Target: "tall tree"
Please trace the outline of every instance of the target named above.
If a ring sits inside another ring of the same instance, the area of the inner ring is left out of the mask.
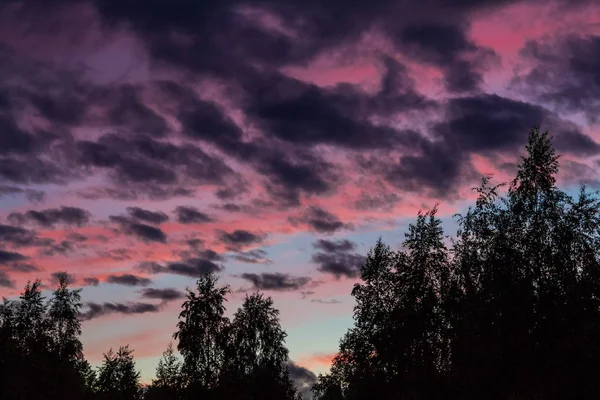
[[[79,338],[81,334],[81,323],[79,316],[82,306],[80,294],[81,289],[69,290],[66,274],[60,274],[58,280],[58,284],[48,304],[48,320],[52,344],[52,355],[54,366],[54,379],[70,387],[69,391],[61,395],[66,399],[79,399],[89,397],[91,389],[91,374],[89,366],[83,356],[83,347]]]
[[[83,359],[83,347],[79,337],[81,334],[81,323],[79,316],[82,306],[80,293],[82,289],[72,290],[68,290],[67,275],[60,275],[58,281],[58,286],[54,292],[49,304],[48,314],[51,332],[56,354],[60,359],[74,364],[74,363]]]
[[[104,356],[103,364],[98,368],[97,388],[98,398],[104,400],[137,400],[140,396],[140,374],[136,369],[132,350],[127,346],[122,346],[115,354],[111,348]]]
[[[224,382],[221,393],[222,398],[241,399],[247,400],[270,399],[293,400],[296,396],[296,392],[290,378],[287,364],[288,360],[288,351],[285,345],[286,334],[281,327],[279,319],[279,311],[273,307],[273,300],[258,293],[246,297],[242,305],[235,314],[233,321],[228,331],[228,340],[225,356]]]
[[[198,279],[196,287],[197,292],[187,289],[187,300],[183,303],[174,337],[178,342],[178,349],[183,358],[183,362],[181,371],[189,396],[194,396],[194,394],[207,393],[216,387],[223,363],[224,333],[229,322],[228,318],[224,317],[226,296],[230,291],[229,286],[217,287],[218,277],[213,273],[209,273]]]
[[[144,399],[149,400],[153,399],[160,400],[174,400],[179,398],[182,394],[181,364],[175,353],[171,342],[167,348],[159,361],[156,371],[156,378],[152,381],[152,385],[149,387]]]
[[[458,217],[459,229],[450,249],[446,249],[435,211],[419,215],[415,224],[411,225],[403,250],[397,253],[387,252],[379,241],[361,271],[362,283],[355,286],[355,323],[342,340],[330,374],[320,377],[314,388],[315,398],[363,399],[372,396],[383,399],[408,398],[428,399],[444,397],[476,399],[542,398],[546,399],[591,398],[600,393],[600,385],[595,377],[600,371],[600,305],[600,199],[583,188],[576,200],[556,187],[559,161],[548,134],[534,128],[530,133],[524,156],[505,196],[501,196],[502,185],[490,186],[490,177],[484,177],[475,205]]]

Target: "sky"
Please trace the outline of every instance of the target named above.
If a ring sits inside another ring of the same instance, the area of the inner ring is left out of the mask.
[[[440,0],[251,0],[43,0],[18,1],[0,0],[0,295],[15,299],[29,280],[40,278],[48,295],[59,273],[67,272],[73,287],[82,287],[84,352],[94,366],[101,362],[103,352],[129,343],[145,382],[151,380],[159,358],[175,331],[183,294],[203,272],[214,271],[233,289],[226,306],[230,317],[248,294],[259,289],[273,298],[279,311],[298,380],[327,370],[340,338],[352,324],[352,289],[365,256],[379,236],[396,250],[417,213],[439,204],[439,213],[450,236],[456,228],[453,215],[466,209],[482,176],[491,173],[497,183],[511,179],[533,124],[550,131],[561,158],[560,186],[572,191],[582,184],[600,190],[600,4],[594,1]]]

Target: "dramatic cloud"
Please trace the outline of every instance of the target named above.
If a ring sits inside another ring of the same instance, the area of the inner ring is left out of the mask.
[[[143,272],[151,274],[159,274],[163,273],[170,274],[182,275],[197,278],[205,275],[210,272],[219,272],[223,270],[223,266],[208,259],[200,258],[191,258],[176,262],[172,262],[162,265],[155,262],[142,262],[136,266],[137,269]]]
[[[300,289],[310,282],[310,278],[306,277],[295,277],[287,274],[279,273],[263,273],[259,274],[251,273],[244,273],[239,276],[245,280],[249,281],[255,289],[270,291],[291,291]]]
[[[116,261],[121,261],[128,260],[132,259],[132,256],[136,251],[125,248],[118,248],[116,249],[111,249],[104,251],[99,252],[100,256],[109,258]]]
[[[549,130],[561,159],[560,185],[584,184],[599,188],[600,37],[595,16],[600,9],[594,2],[557,0],[447,1],[374,0],[370,2],[257,0],[146,2],[103,0],[23,1],[0,9],[0,253],[0,288],[10,295],[36,274],[46,277],[62,269],[75,274],[93,297],[83,316],[88,319],[103,315],[157,312],[163,304],[179,299],[181,287],[155,289],[144,285],[188,281],[231,265],[231,276],[241,278],[248,288],[300,292],[307,310],[293,317],[312,318],[311,310],[337,302],[338,293],[312,292],[311,268],[335,278],[356,278],[365,258],[355,243],[346,239],[326,240],[352,230],[353,241],[369,242],[372,230],[386,230],[439,201],[445,217],[459,211],[483,173],[512,174],[533,124]],[[114,298],[109,282],[128,285],[145,300],[137,304]],[[314,376],[292,364],[291,371],[305,398]],[[261,271],[270,263],[289,263],[293,275]],[[336,290],[349,290],[350,280],[335,282]],[[85,340],[105,335],[109,322]],[[314,243],[307,256],[313,265],[306,265],[306,240]],[[150,380],[153,369],[144,372],[143,380]],[[334,312],[345,313],[344,307],[330,307]],[[136,336],[143,325],[130,329]]]
[[[4,270],[20,273],[25,273],[23,274],[34,272],[39,272],[42,270],[37,266],[32,264],[19,262],[14,262],[7,265],[3,265],[2,268]]]
[[[77,280],[76,280],[75,276],[65,271],[61,271],[59,272],[55,272],[49,275],[51,276],[50,280],[51,284],[55,285],[58,284],[58,283],[61,278],[65,280],[68,285],[70,285],[75,284]]]
[[[86,277],[88,278],[83,278],[83,282],[84,282],[86,286],[98,286],[99,282],[99,279],[94,277]]]
[[[15,287],[15,281],[11,279],[10,278],[6,273],[5,271],[0,270],[0,287],[7,288],[11,288],[11,289]]]
[[[177,220],[181,223],[186,224],[195,224],[209,222],[214,221],[211,217],[204,213],[199,211],[197,208],[189,206],[178,206],[174,211],[177,216]]]
[[[146,222],[154,224],[160,224],[165,222],[169,219],[168,215],[163,212],[159,211],[151,211],[147,210],[137,207],[128,207],[127,211],[130,217],[139,221]]]
[[[120,225],[121,231],[127,235],[133,236],[146,243],[154,242],[167,243],[167,235],[159,228],[149,225],[137,222],[130,218],[122,216],[110,216],[110,220]]]
[[[252,250],[243,252],[239,252],[235,253],[232,257],[236,260],[241,262],[253,264],[270,264],[272,261],[267,258],[267,252],[261,249]]]
[[[290,377],[299,392],[304,400],[312,399],[312,395],[311,390],[313,385],[317,382],[317,378],[315,374],[309,370],[305,368],[294,363],[293,361],[289,360],[287,364],[289,371]]]
[[[19,253],[5,251],[0,249],[0,264],[5,264],[17,261],[22,261],[26,259],[27,259],[27,257]]]
[[[108,283],[129,286],[149,286],[152,282],[150,279],[130,274],[123,274],[121,275],[110,275],[104,280]]]
[[[0,224],[0,241],[5,243],[9,243],[17,247],[36,246],[47,243],[37,237],[36,233],[33,231],[24,229],[24,228],[7,225]]]
[[[329,253],[340,252],[347,252],[355,249],[356,245],[355,243],[346,239],[335,241],[328,240],[324,239],[320,239],[312,245],[317,249],[322,250]]]
[[[69,232],[66,236],[67,239],[74,242],[84,242],[88,240],[88,238],[84,235],[80,234],[76,232]]]
[[[311,206],[304,211],[300,216],[294,217],[290,217],[289,220],[293,225],[303,225],[316,232],[321,233],[333,233],[342,229],[350,229],[351,225],[343,223],[333,214],[317,206]]]
[[[40,250],[40,254],[45,255],[43,256],[51,257],[59,254],[64,256],[75,251],[75,245],[67,240],[63,240],[62,242],[56,243],[53,242],[48,244],[46,247]]]
[[[230,232],[221,231],[219,234],[219,240],[224,244],[231,250],[239,250],[246,247],[262,243],[265,239],[266,235],[262,233],[255,233],[245,230],[236,230],[229,233]]]
[[[328,299],[330,300],[322,299],[313,299],[312,298],[311,303],[328,304],[338,304],[342,302],[336,299]]]
[[[172,288],[166,288],[162,289],[154,288],[149,288],[141,290],[142,296],[144,298],[160,300],[165,301],[171,301],[180,299],[186,296],[184,293],[176,289]]]
[[[13,186],[0,185],[0,197],[7,196],[11,196],[20,194],[24,194],[27,199],[32,203],[38,204],[43,202],[45,198],[45,193],[39,190],[22,188]]]
[[[79,162],[90,167],[106,170],[116,187],[102,193],[90,193],[82,192],[82,196],[104,196],[122,198],[138,198],[141,192],[150,198],[159,199],[191,194],[190,189],[180,185],[185,182],[198,185],[224,184],[226,180],[234,176],[233,171],[220,159],[206,153],[199,147],[189,144],[179,146],[145,136],[124,137],[112,134],[103,135],[97,142],[83,141],[78,143]]]
[[[358,276],[359,270],[364,262],[365,257],[359,254],[351,252],[357,247],[353,242],[344,239],[339,241],[319,240],[312,245],[321,252],[312,254],[312,261],[318,265],[318,270],[324,273],[331,274],[338,278],[343,277],[354,278]]]
[[[81,316],[83,320],[88,320],[111,314],[135,314],[154,313],[160,311],[160,306],[148,303],[143,303],[139,302],[133,303],[112,303],[108,302],[100,303],[90,302],[86,304],[88,308],[88,310],[82,313]]]
[[[57,224],[61,223],[67,225],[72,225],[80,227],[90,222],[91,215],[88,211],[75,207],[62,206],[62,207],[55,209],[49,209],[38,211],[34,210],[30,210],[25,213],[12,213],[8,216],[8,220],[14,224],[21,224],[29,222],[35,223],[40,226],[47,228],[52,228]]]
[[[552,41],[528,40],[520,52],[525,58],[535,62],[533,68],[524,75],[517,76],[514,83],[518,85],[524,85],[525,93],[534,93],[542,102],[550,102],[560,110],[574,112],[583,112],[591,122],[597,122],[600,109],[600,78],[596,72],[600,67],[600,35],[578,35],[574,34],[566,37],[560,37]]]
[[[361,192],[360,196],[354,203],[355,208],[359,210],[382,210],[387,211],[392,209],[396,204],[400,202],[401,198],[395,193],[373,194]]]

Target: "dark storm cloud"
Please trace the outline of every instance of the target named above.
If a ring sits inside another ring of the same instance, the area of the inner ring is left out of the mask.
[[[41,246],[48,245],[54,242],[50,239],[40,239],[34,231],[25,229],[21,227],[16,227],[16,226],[0,224],[0,242],[9,243],[16,247]]]
[[[165,288],[161,289],[155,288],[149,288],[141,290],[142,296],[144,298],[160,300],[165,301],[172,301],[186,297],[184,293],[176,289],[172,288]]]
[[[113,222],[119,224],[121,231],[127,235],[137,237],[140,241],[148,243],[152,242],[167,243],[167,235],[159,228],[142,223],[136,222],[130,218],[122,216],[110,216],[109,219]]]
[[[200,258],[190,258],[175,262],[164,263],[164,265],[154,262],[142,262],[136,265],[136,269],[145,273],[154,274],[162,274],[160,273],[173,274],[187,276],[197,278],[205,275],[210,272],[219,272],[223,270],[223,266],[208,259]]]
[[[142,97],[141,88],[131,85],[122,85],[117,87],[103,90],[97,90],[93,95],[92,102],[99,105],[103,106],[106,111],[105,119],[113,126],[119,127],[128,131],[146,134],[156,137],[164,136],[168,130],[168,126],[164,118],[151,109],[144,101]]]
[[[382,173],[386,181],[395,188],[399,190],[418,192],[427,192],[428,188],[434,196],[447,196],[462,183],[464,174],[471,172],[471,168],[467,156],[444,141],[434,142],[424,141],[416,153],[402,156],[398,162],[391,162],[381,165],[382,169],[374,172]],[[453,140],[448,137],[448,141]]]
[[[99,282],[99,279],[94,277],[86,277],[88,278],[83,278],[83,282],[88,286],[98,286]]]
[[[256,264],[269,264],[273,262],[266,256],[268,256],[267,252],[261,249],[252,250],[243,252],[237,252],[231,256],[236,260],[245,263]]]
[[[6,273],[5,271],[0,270],[0,287],[9,288],[14,288],[15,286],[15,281],[11,279],[10,278]]]
[[[511,151],[522,147],[526,142],[529,131],[533,125],[552,125],[554,136],[563,136],[562,145],[568,147],[557,150],[569,150],[577,154],[585,151],[583,143],[590,145],[595,143],[582,133],[574,126],[558,118],[542,107],[528,103],[495,95],[484,94],[476,96],[451,99],[448,103],[447,112],[447,121],[435,125],[434,132],[439,138],[456,144],[456,147],[469,151]],[[575,144],[567,145],[572,139]],[[597,149],[598,145],[594,144],[593,148]]]
[[[0,129],[3,133],[0,137],[0,155],[19,154],[23,154],[27,155],[33,153],[36,149],[37,144],[36,139],[31,133],[20,129],[12,117],[4,116],[0,113]]]
[[[178,222],[185,224],[194,224],[210,222],[214,221],[214,219],[208,215],[200,211],[196,208],[191,206],[177,206],[174,212],[176,214]]]
[[[130,274],[124,274],[120,275],[109,275],[104,281],[111,284],[115,284],[129,286],[149,286],[152,282],[150,279]]]
[[[408,77],[404,67],[391,59],[386,59],[386,67],[381,91],[372,97],[351,85],[340,85],[333,88],[324,88],[285,76],[274,75],[260,85],[248,86],[246,113],[260,123],[262,129],[266,134],[296,145],[307,145],[326,144],[355,149],[387,148],[398,143],[397,133],[394,129],[372,124],[366,117],[371,114],[385,110],[398,112],[404,110],[428,108],[434,104],[414,92],[413,83]]]
[[[152,211],[137,207],[128,207],[127,212],[131,217],[137,220],[154,224],[160,224],[165,222],[169,219],[168,215],[163,212],[159,211]]]
[[[43,202],[45,198],[45,193],[39,190],[29,189],[12,186],[0,185],[0,197],[4,196],[8,196],[18,194],[24,194],[27,199],[32,203],[38,204]]]
[[[23,273],[40,272],[41,270],[40,268],[35,265],[27,263],[16,262],[8,265],[8,268],[4,268],[2,269],[8,270],[19,273]]]
[[[88,240],[89,239],[85,236],[76,232],[69,232],[66,236],[67,239],[74,242],[84,242]]]
[[[364,263],[365,257],[352,251],[356,248],[356,244],[346,239],[334,241],[324,240],[319,240],[313,244],[314,248],[320,251],[312,255],[312,261],[318,265],[318,270],[324,273],[332,274],[338,279],[343,276],[351,278],[357,277],[361,266]]]
[[[266,235],[258,232],[254,233],[247,230],[236,230],[232,232],[219,231],[219,241],[227,246],[228,249],[233,250],[239,250],[246,247],[262,243],[266,237]]]
[[[392,37],[397,31],[399,26],[405,26],[407,21],[404,15],[411,16],[411,20],[430,20],[460,21],[465,20],[470,12],[483,8],[489,8],[512,2],[511,0],[491,2],[487,1],[471,1],[458,3],[445,0],[437,0],[418,3],[405,1],[377,0],[370,2],[367,7],[361,2],[349,3],[336,0],[324,3],[317,0],[283,3],[272,0],[261,0],[250,3],[232,1],[228,2],[208,1],[199,5],[185,1],[170,2],[154,2],[141,12],[134,4],[117,5],[109,0],[97,0],[98,9],[107,25],[123,24],[130,26],[146,44],[155,60],[197,71],[205,71],[220,75],[231,75],[238,71],[235,67],[245,61],[249,65],[255,63],[277,67],[306,61],[323,51],[356,39],[364,32],[375,27]],[[250,14],[243,12],[242,6],[275,15],[288,30],[301,35],[302,40],[295,39],[293,35],[286,35],[279,30],[264,27]],[[169,35],[173,30],[187,37],[185,42]],[[456,45],[451,41],[446,41],[450,45]],[[463,51],[463,46],[455,49]]]
[[[0,156],[0,179],[11,183],[22,184],[37,184],[58,183],[56,184],[66,183],[67,179],[70,175],[69,172],[55,162],[45,159],[43,160],[35,156],[21,157],[17,156],[5,157]]]
[[[88,188],[78,191],[77,194],[81,197],[89,200],[110,199],[132,201],[130,200],[149,199],[154,201],[167,200],[176,197],[194,197],[194,189],[175,186],[162,186],[151,183],[145,183],[136,187],[106,187]]]
[[[68,285],[73,285],[76,281],[76,280],[75,276],[65,271],[58,271],[60,272],[55,272],[50,274],[50,281],[52,285],[54,285],[58,284],[58,283],[61,278],[65,280]]]
[[[90,302],[85,305],[89,308],[86,312],[81,313],[82,320],[89,320],[110,314],[126,314],[124,315],[135,314],[154,313],[160,311],[161,307],[158,305],[147,303],[138,302],[132,303],[111,303],[109,302],[101,303]]]
[[[61,96],[53,96],[43,93],[31,93],[29,99],[31,103],[42,116],[49,121],[62,125],[76,125],[82,122],[86,109],[84,99],[75,97],[72,93],[65,93]]]
[[[53,88],[58,83],[66,85],[69,78],[63,78],[52,69],[46,70],[42,63],[27,59],[18,52],[7,45],[0,44],[0,92],[4,92],[3,96],[10,101],[3,100],[0,108],[0,183],[23,184],[66,183],[79,175],[78,166],[73,165],[70,155],[70,145],[72,138],[68,131],[57,125],[51,125],[40,129],[40,124],[22,124],[23,110],[32,110],[34,115],[39,114],[41,118],[46,119],[40,109],[50,116],[54,115],[58,119],[65,117],[57,107],[49,106],[45,98],[45,93]],[[40,193],[28,192],[37,203]],[[50,152],[53,157],[47,157]]]
[[[343,276],[350,278],[358,277],[359,270],[364,261],[364,257],[358,254],[340,253],[316,253],[312,255],[312,260],[315,264],[319,265],[318,270],[322,272],[334,275],[337,279]]]
[[[96,142],[86,141],[79,142],[77,146],[80,162],[89,166],[107,170],[112,180],[117,184],[131,184],[136,186],[132,189],[142,190],[146,187],[152,188],[157,186],[165,188],[176,187],[181,180],[197,184],[222,184],[226,178],[236,175],[222,160],[204,152],[200,147],[189,144],[176,145],[165,141],[161,141],[147,136],[137,135],[131,137],[107,134],[101,137]]]
[[[67,240],[64,240],[58,243],[50,243],[44,248],[40,250],[40,254],[44,256],[48,256],[49,257],[57,255],[57,254],[66,255],[75,251],[76,247],[73,243]]]
[[[198,257],[212,261],[224,261],[225,258],[220,254],[216,253],[214,250],[210,249],[203,249],[201,250],[197,250],[196,253]]]
[[[238,276],[252,284],[254,289],[269,291],[292,291],[297,290],[307,285],[311,281],[309,277],[295,277],[288,274],[278,273],[263,273],[259,274],[253,273],[244,273]]]
[[[85,225],[90,222],[91,215],[88,211],[75,207],[61,206],[60,208],[41,210],[42,211],[30,210],[24,213],[13,213],[9,214],[8,219],[11,223],[20,224],[31,222],[45,228],[52,228],[57,224],[62,224],[70,226],[76,226],[80,227]]]
[[[312,298],[311,303],[326,304],[330,304],[328,305],[335,304],[339,304],[342,302],[336,299],[328,299],[330,300],[322,299],[313,299]]]
[[[440,67],[444,70],[446,87],[450,91],[467,91],[477,89],[482,80],[482,75],[478,68],[482,64],[494,57],[493,51],[478,48],[474,43],[467,39],[465,26],[454,24],[435,22],[402,27],[393,38],[401,49],[417,60]],[[478,55],[480,60],[474,61],[470,60],[472,55]]]
[[[22,261],[26,259],[27,259],[27,257],[19,253],[6,251],[0,249],[0,264],[5,264],[17,261]]]
[[[294,225],[303,225],[316,232],[330,234],[342,229],[350,229],[352,225],[343,223],[337,216],[317,206],[310,206],[299,216],[289,217],[289,221]]]
[[[270,178],[270,182],[266,184],[266,189],[273,198],[284,206],[297,206],[301,204],[300,198],[302,194],[311,195],[322,195],[333,192],[336,182],[339,178],[335,172],[333,165],[313,155],[306,157],[307,159],[299,161],[289,161],[282,155],[267,158],[257,167],[261,173]]]
[[[233,203],[226,203],[222,204],[213,206],[218,209],[221,209],[228,212],[233,212],[248,213],[251,211],[251,207],[246,205],[242,205]]]
[[[313,386],[317,381],[316,375],[311,371],[289,360],[287,363],[288,371],[289,369],[290,378],[296,387],[301,396],[303,400],[307,400],[312,399],[312,395],[311,390]]]
[[[359,210],[389,210],[393,208],[401,199],[397,194],[393,193],[382,193],[384,194],[361,192],[359,197],[354,203],[354,207]]]
[[[203,139],[211,142],[215,142],[224,146],[228,144],[237,143],[241,141],[243,134],[242,130],[236,125],[234,121],[227,117],[222,109],[214,103],[198,99],[191,93],[188,97],[188,102],[180,114],[180,119],[185,122],[185,128],[183,132],[192,138]]]
[[[179,119],[183,127],[183,132],[190,137],[207,141],[217,146],[224,152],[242,161],[249,163],[269,179],[267,187],[270,193],[288,205],[298,205],[301,193],[314,194],[322,194],[331,190],[334,186],[336,179],[332,165],[323,160],[311,151],[306,149],[296,151],[294,157],[290,157],[289,149],[272,140],[256,139],[252,141],[244,141],[242,131],[215,105],[198,99],[189,94],[182,101]],[[218,192],[227,195],[222,197],[226,199],[236,192],[235,188],[229,187]]]
[[[334,241],[333,240],[319,239],[313,245],[314,248],[330,253],[335,252],[346,252],[354,250],[356,248],[356,244],[349,240],[345,239]]]
[[[583,112],[591,122],[597,122],[600,111],[600,76],[597,71],[600,70],[600,35],[572,35],[546,42],[540,41],[528,41],[520,53],[528,60],[535,62],[533,68],[525,75],[517,77],[514,82],[517,86],[524,85],[524,94],[534,94],[540,101],[550,103],[554,105],[563,112]]]
[[[461,183],[473,180],[476,176],[468,157],[472,153],[494,154],[500,152],[512,155],[526,144],[528,133],[534,125],[551,128],[557,150],[581,156],[596,154],[600,151],[600,146],[585,134],[575,125],[556,116],[548,110],[536,105],[495,95],[483,94],[451,99],[447,102],[445,120],[434,125],[433,130],[434,140],[420,139],[414,147],[414,153],[402,156],[398,162],[383,162],[370,171],[383,173],[387,181],[396,188],[409,191],[425,191],[430,188],[435,196],[446,196]]]
[[[118,248],[114,249],[110,249],[103,251],[98,252],[99,256],[109,258],[113,260],[118,261],[130,260],[135,251],[130,249],[124,248]]]

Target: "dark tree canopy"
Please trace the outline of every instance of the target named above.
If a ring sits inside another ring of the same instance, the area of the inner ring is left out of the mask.
[[[320,376],[312,391],[316,399],[503,399],[595,399],[600,391],[600,303],[600,200],[583,187],[576,199],[555,187],[559,164],[549,136],[533,128],[515,179],[509,184],[504,196],[500,193],[505,185],[490,185],[490,177],[484,177],[476,203],[463,215],[457,215],[459,230],[448,247],[435,209],[419,216],[410,227],[401,251],[395,252],[379,241],[369,254],[360,274],[362,282],[354,286],[352,294],[355,298],[354,325],[343,338],[329,374]]]
[[[560,163],[548,134],[533,128],[514,180],[506,184],[491,185],[492,176],[483,177],[474,206],[456,216],[459,228],[454,238],[445,237],[436,208],[419,214],[407,232],[400,251],[394,251],[380,239],[369,252],[351,293],[355,300],[353,325],[342,338],[329,373],[320,375],[312,390],[315,400],[434,400],[593,399],[600,391],[600,198],[583,187],[575,198],[555,186]],[[286,336],[272,298],[259,293],[247,295],[231,320],[225,316],[229,286],[220,286],[216,273],[207,273],[198,279],[194,291],[188,288],[173,338],[177,341],[166,348],[151,385],[142,387],[132,351],[126,344],[104,354],[103,364],[94,370],[84,356],[81,335],[81,291],[69,289],[66,274],[58,274],[58,285],[46,301],[40,280],[28,283],[17,300],[4,299],[0,307],[0,400],[184,400],[188,399],[295,400],[302,398],[291,378]]]

